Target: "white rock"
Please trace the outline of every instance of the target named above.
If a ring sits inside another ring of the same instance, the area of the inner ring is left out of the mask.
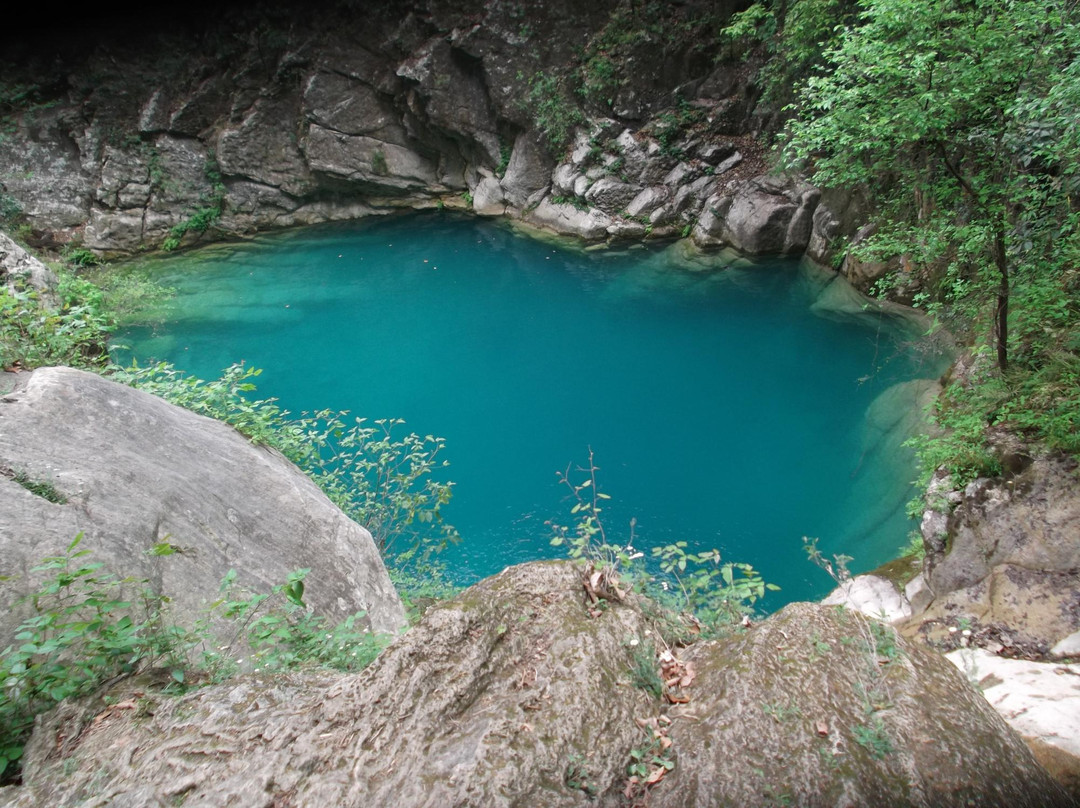
[[[822,601],[822,605],[842,605],[870,616],[891,622],[911,616],[911,606],[890,581],[882,577],[871,575],[859,575],[845,582]]]
[[[1006,721],[1022,736],[1038,739],[1080,758],[1080,665],[1035,662],[1002,658],[981,649],[962,649],[946,655],[969,679]]]
[[[498,216],[504,214],[506,209],[506,203],[502,187],[498,179],[491,177],[484,177],[477,185],[473,191],[473,208],[476,213],[483,216]]]
[[[924,611],[934,599],[934,594],[928,585],[923,574],[921,573],[916,576],[905,586],[904,595],[914,613],[920,613]]]
[[[1063,639],[1053,646],[1051,650],[1051,654],[1059,656],[1071,656],[1080,655],[1080,631],[1077,631]]]

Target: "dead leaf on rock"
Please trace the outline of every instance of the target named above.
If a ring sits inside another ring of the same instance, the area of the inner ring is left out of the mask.
[[[662,767],[657,767],[651,771],[645,781],[645,785],[653,785],[661,781],[667,773],[667,769],[661,766]]]

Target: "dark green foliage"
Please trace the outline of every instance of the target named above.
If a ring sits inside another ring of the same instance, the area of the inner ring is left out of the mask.
[[[23,622],[15,636],[16,643],[0,653],[0,677],[5,695],[0,701],[0,779],[10,775],[21,756],[23,741],[33,724],[34,716],[64,699],[87,694],[109,678],[155,665],[182,670],[177,658],[184,638],[162,623],[163,600],[142,589],[134,600],[128,597],[128,590],[140,582],[116,578],[88,559],[89,551],[78,549],[81,533],[61,556],[47,558],[35,569],[52,575],[31,598],[35,614]]]
[[[759,80],[764,89],[763,101],[778,110],[795,101],[795,89],[811,76],[818,75],[827,67],[823,52],[835,45],[844,28],[854,20],[858,7],[857,0],[760,0],[734,15],[722,32],[721,39],[731,50],[747,52],[760,48],[769,58],[760,71]]]
[[[961,480],[997,469],[982,436],[989,425],[1011,426],[1052,447],[1077,452],[1077,370],[1073,345],[1080,321],[1076,259],[1080,251],[1080,211],[1075,203],[1080,149],[1075,103],[1080,102],[1080,29],[1074,4],[1054,1],[865,0],[859,15],[825,52],[826,68],[807,79],[800,92],[800,117],[790,125],[787,160],[810,170],[819,185],[855,189],[871,200],[878,230],[860,249],[864,257],[903,256],[905,266],[922,278],[923,292],[915,301],[971,343],[978,370],[963,389],[955,388],[940,402],[935,418],[949,430],[944,438],[918,442],[923,465],[944,464]]]
[[[533,74],[528,80],[528,91],[522,103],[523,109],[529,113],[553,152],[560,155],[569,146],[575,129],[585,123],[585,117],[574,101],[566,87],[566,80],[558,74],[553,72],[549,73],[541,70]],[[524,75],[519,73],[518,80],[524,80]]]
[[[372,153],[371,162],[372,172],[383,177],[389,173],[388,167],[385,154],[382,150],[377,149]]]

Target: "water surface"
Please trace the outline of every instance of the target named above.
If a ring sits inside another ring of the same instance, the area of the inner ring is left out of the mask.
[[[456,495],[445,514],[465,538],[445,556],[462,581],[471,581],[520,561],[556,555],[545,520],[572,518],[555,472],[585,462],[589,446],[596,454],[602,489],[612,495],[608,527],[622,533],[633,516],[641,548],[682,540],[699,549],[718,548],[726,559],[750,562],[783,590],[769,605],[824,594],[831,581],[805,561],[800,538],[818,535],[824,550],[855,556],[854,568],[866,570],[894,556],[913,526],[903,513],[914,473],[910,452],[899,448],[916,403],[914,379],[936,377],[941,367],[910,347],[911,331],[873,314],[860,314],[840,287],[788,260],[722,267],[731,260],[687,262],[680,248],[589,252],[518,236],[502,224],[441,214],[412,215],[293,231],[179,255],[158,264],[164,280],[180,290],[164,322],[121,335],[141,362],[160,358],[207,379],[238,360],[263,369],[258,395],[277,397],[289,410],[344,409],[369,418],[402,417],[414,432],[444,436]]]

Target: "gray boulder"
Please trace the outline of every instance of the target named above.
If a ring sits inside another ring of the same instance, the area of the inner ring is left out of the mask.
[[[641,186],[622,182],[615,178],[606,176],[597,180],[584,195],[587,201],[608,213],[616,213],[625,209],[630,202],[642,191]]]
[[[55,303],[54,294],[58,281],[56,274],[48,267],[5,234],[0,233],[0,284],[13,288],[16,283],[28,286],[44,296],[47,302]]]
[[[500,216],[506,212],[506,201],[500,181],[494,177],[483,177],[477,184],[473,190],[473,209],[478,215],[487,216]]]
[[[903,594],[899,592],[891,581],[877,575],[868,574],[856,576],[843,582],[822,601],[822,605],[839,605],[888,622],[909,617],[913,610]]]
[[[525,208],[533,195],[548,188],[551,182],[554,161],[534,134],[526,132],[517,135],[505,174],[502,180],[502,187],[508,202],[514,207],[520,209]]]
[[[605,238],[609,227],[613,224],[613,219],[602,211],[595,209],[581,210],[572,205],[563,203],[557,204],[546,197],[536,208],[526,213],[524,221],[559,234],[574,235],[587,240],[596,240]]]
[[[703,247],[731,246],[741,252],[754,255],[801,253],[806,249],[812,230],[814,212],[820,199],[820,191],[802,181],[785,177],[763,175],[743,181],[729,184],[725,190],[711,198],[707,204],[707,216],[704,212],[693,233],[694,241]]]
[[[141,688],[142,710],[118,709],[137,683],[96,700],[62,706],[39,723],[26,754],[23,787],[0,796],[9,806],[78,805],[91,792],[101,804],[163,806],[183,801],[185,805],[402,806],[626,806],[799,805],[1066,806],[1067,798],[993,710],[945,659],[912,646],[858,614],[806,604],[794,605],[745,634],[684,649],[666,649],[644,603],[635,599],[588,609],[579,569],[549,562],[515,566],[431,610],[364,672],[346,675],[312,671],[276,677],[249,676],[170,700]],[[642,685],[662,672],[670,697],[661,702]],[[641,760],[648,774],[631,780],[627,766]]]
[[[41,575],[31,570],[43,557],[61,554],[78,533],[85,535],[81,546],[115,573],[148,579],[171,600],[176,620],[191,625],[203,605],[217,598],[221,579],[231,568],[237,571],[239,585],[261,592],[283,582],[290,571],[310,567],[305,598],[319,612],[338,619],[365,609],[374,629],[393,632],[403,625],[403,609],[369,533],[346,517],[306,476],[275,452],[255,446],[230,427],[90,373],[67,368],[44,368],[17,377],[17,386],[0,399],[0,553],[3,575],[13,576],[0,591],[0,648],[22,615],[15,605],[21,596],[33,590]],[[60,505],[28,490],[13,479],[16,473],[50,486],[67,501]],[[147,550],[165,541],[183,551],[168,557],[148,557]]]

